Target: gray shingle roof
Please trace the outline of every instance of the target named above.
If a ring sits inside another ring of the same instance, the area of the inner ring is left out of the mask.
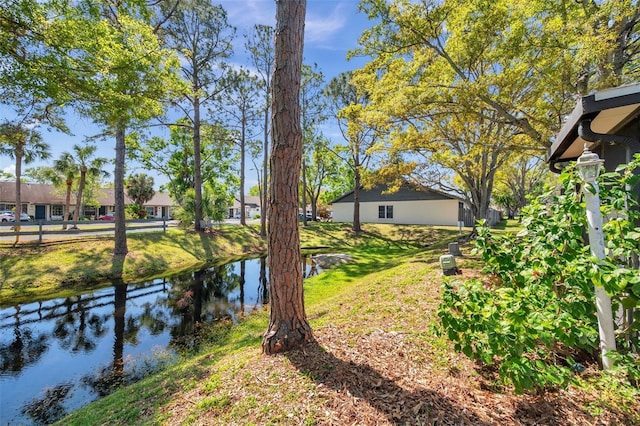
[[[49,184],[25,183],[21,183],[21,200],[23,203],[38,204],[64,204],[65,200],[65,194],[60,190]],[[16,187],[15,182],[0,182],[0,203],[15,203],[16,191]],[[114,206],[114,188],[103,188],[97,191],[96,196],[99,203],[103,206]],[[156,192],[153,198],[144,205],[151,206],[171,206],[175,205],[168,193],[164,193]],[[131,204],[132,202],[125,194],[125,204]]]
[[[458,199],[458,197],[453,196],[431,189],[424,187],[417,187],[408,183],[404,183],[397,192],[389,193],[384,193],[388,188],[384,185],[380,185],[368,190],[360,189],[360,202],[396,201],[436,200],[441,200]],[[354,203],[354,193],[352,191],[331,202],[331,204],[342,203]]]

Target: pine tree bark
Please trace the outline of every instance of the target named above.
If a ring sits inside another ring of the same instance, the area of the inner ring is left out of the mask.
[[[116,148],[114,178],[114,203],[115,215],[114,250],[113,254],[122,258],[128,253],[125,217],[124,177],[125,159],[126,148],[125,141],[125,129],[124,125],[121,121],[117,126],[116,131]],[[116,271],[120,273],[123,271]]]
[[[270,288],[270,323],[262,344],[264,354],[273,354],[287,351],[313,339],[312,332],[306,317],[303,294],[303,280],[300,251],[298,216],[298,187],[302,154],[302,136],[299,100],[306,0],[276,0],[275,66],[273,75],[272,118],[272,138],[268,211],[269,284]]]

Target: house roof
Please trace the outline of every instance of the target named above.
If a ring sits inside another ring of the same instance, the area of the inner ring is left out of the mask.
[[[360,202],[397,201],[437,200],[451,200],[449,199],[459,200],[459,198],[445,193],[424,187],[419,187],[405,182],[397,191],[389,193],[385,193],[389,188],[385,185],[380,185],[368,190],[361,189],[360,196]],[[329,204],[344,203],[354,203],[354,191],[351,191],[334,200]]]
[[[579,126],[586,121],[590,121],[590,128],[593,133],[615,135],[618,131],[640,115],[640,83],[629,85],[603,90],[581,98],[557,135],[547,154],[547,161],[552,165],[558,162],[576,160],[582,153],[586,142],[591,147],[592,142],[587,141],[579,135]]]
[[[36,204],[65,204],[65,194],[58,190],[52,185],[48,184],[28,183],[21,183],[21,201],[25,203]],[[0,202],[11,203],[15,203],[16,196],[15,191],[16,187],[15,182],[0,182]],[[96,197],[98,202],[104,206],[110,206],[114,205],[114,188],[103,188],[97,191]],[[171,199],[168,193],[155,192],[153,199],[144,204],[148,206],[171,206],[175,204]],[[130,204],[134,202],[125,195],[125,203]]]
[[[20,187],[21,201],[36,204],[64,204],[66,195],[55,192],[52,185],[35,183],[26,183],[22,182]],[[16,197],[16,182],[0,182],[0,202],[11,203],[15,203]]]
[[[259,208],[260,206],[260,197],[258,196],[253,196],[245,195],[245,206],[252,208]],[[235,195],[234,202],[232,208],[239,209],[240,207],[240,202],[239,195]]]

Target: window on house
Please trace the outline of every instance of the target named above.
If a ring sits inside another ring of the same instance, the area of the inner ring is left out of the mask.
[[[51,208],[51,215],[54,216],[62,216],[63,214],[63,206],[61,205],[52,205]]]
[[[382,205],[381,204],[378,208],[379,212],[379,218],[382,219],[392,219],[393,217],[393,206],[391,205],[386,206]]]

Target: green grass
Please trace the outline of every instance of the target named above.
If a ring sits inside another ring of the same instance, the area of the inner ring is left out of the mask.
[[[437,260],[447,242],[456,237],[456,230],[413,229],[425,235],[409,240],[404,233],[391,226],[368,226],[366,235],[352,235],[344,226],[333,224],[315,224],[302,232],[302,239],[308,247],[326,245],[353,255],[353,262],[339,265],[305,281],[305,309],[314,333],[322,335],[336,331],[341,340],[329,340],[327,360],[335,356],[340,366],[351,352],[361,361],[396,363],[409,359],[415,368],[422,369],[416,376],[421,380],[432,380],[432,376],[443,376],[442,382],[429,388],[435,392],[440,387],[462,382],[484,399],[488,392],[478,389],[479,374],[468,359],[453,352],[447,339],[432,332],[437,320],[435,313],[439,300],[441,278]],[[329,403],[330,391],[323,387],[322,377],[332,373],[332,365],[318,365],[305,369],[293,364],[292,357],[263,357],[260,352],[262,336],[270,319],[266,309],[251,314],[237,325],[219,324],[209,330],[209,344],[200,355],[186,358],[158,373],[83,408],[59,422],[63,425],[249,424],[323,424],[327,414],[340,416],[339,404],[347,404],[358,395],[349,395],[347,387],[336,392],[344,401]],[[593,391],[583,403],[575,396],[566,404],[574,410],[599,416],[610,411],[629,411],[632,419],[640,420],[633,412],[637,392],[629,391],[599,396],[598,386],[590,385]],[[383,356],[368,356],[366,345],[371,336],[380,335],[402,336],[402,347],[381,348]],[[474,258],[460,258],[460,267],[465,268],[478,263]],[[398,391],[411,384],[400,373]],[[526,398],[505,404],[516,408],[520,403],[531,404]],[[355,420],[338,416],[337,423]],[[500,395],[499,401],[520,396]],[[365,364],[348,364],[356,369]]]
[[[328,247],[337,252],[348,251],[353,257],[353,261],[309,279],[305,283],[305,302],[312,327],[318,327],[324,324],[328,313],[347,296],[351,297],[365,290],[361,286],[363,276],[378,276],[371,283],[380,284],[399,272],[394,268],[401,268],[402,263],[423,250],[421,246],[426,244],[438,247],[457,235],[454,229],[426,230],[423,236],[424,227],[414,227],[419,237],[412,241],[406,238],[397,238],[399,231],[392,226],[385,225],[365,226],[366,232],[359,236],[351,233],[345,224],[311,224],[301,230],[302,247]],[[231,327],[222,324],[212,331],[209,337],[211,345],[206,354],[186,360],[162,372],[96,402],[65,419],[61,424],[97,424],[162,423],[162,419],[148,417],[160,406],[168,403],[175,392],[183,391],[200,382],[207,368],[230,354],[239,354],[235,362],[254,355],[262,340],[262,336],[268,325],[268,311],[261,311],[249,316],[239,324]],[[199,402],[195,412],[189,418],[195,420],[201,411],[225,409],[229,401],[222,396],[210,396]],[[220,372],[208,378],[203,387],[208,392],[216,392]],[[185,246],[186,236],[174,235],[164,239],[172,241],[174,246]],[[332,324],[346,324],[350,322],[349,315],[331,319]],[[288,395],[294,401],[298,398],[294,395]],[[248,401],[246,406],[255,406]],[[234,414],[241,417],[242,412]],[[373,316],[377,312],[368,312]]]
[[[185,269],[195,268],[205,263],[227,258],[263,254],[267,245],[258,235],[254,227],[223,226],[214,233],[204,234],[180,230],[171,230],[167,232],[132,234],[128,237],[129,252],[123,262],[113,258],[113,239],[97,239],[86,241],[69,241],[54,245],[39,247],[20,245],[16,247],[0,247],[0,306],[6,306],[14,303],[66,296],[104,285],[106,280],[118,278],[131,282]]]
[[[123,262],[113,257],[113,240],[109,238],[62,242],[58,244],[39,247],[30,245],[0,246],[0,308],[22,302],[68,296],[110,284],[108,280],[119,278],[131,282],[152,278],[186,269],[194,269],[208,262],[229,260],[245,256],[257,256],[266,253],[266,241],[259,237],[257,227],[243,227],[225,224],[209,234],[180,230],[171,230],[167,232],[132,234],[128,236],[129,252]],[[348,224],[312,223],[306,227],[301,227],[301,245],[303,249],[309,249],[329,247],[333,250],[350,251],[363,246],[372,251],[377,251],[378,256],[367,261],[372,265],[360,264],[346,274],[361,274],[367,268],[386,267],[391,253],[412,248],[445,243],[456,236],[452,229],[415,226],[365,225],[365,232],[358,236],[350,232]]]

